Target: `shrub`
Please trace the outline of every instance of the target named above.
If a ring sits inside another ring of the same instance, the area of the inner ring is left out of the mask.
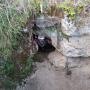
[[[32,60],[30,57],[30,53],[29,55],[25,60],[25,62],[23,63],[19,62],[18,63],[19,59],[15,58],[12,59],[13,55],[12,57],[12,53],[15,49],[16,50],[20,47],[18,43],[20,41],[17,41],[24,38],[21,38],[22,34],[20,31],[24,26],[26,23],[31,14],[31,8],[30,6],[32,5],[28,5],[31,3],[27,3],[32,0],[25,0],[27,1],[23,0],[24,1],[26,2],[21,2],[22,0],[0,0],[0,83],[2,80],[3,85],[7,88],[12,88],[12,86],[16,86],[17,83],[22,81],[22,79],[23,79],[31,72],[31,68]],[[20,64],[20,66],[19,70],[16,69],[17,65],[16,67],[17,62],[19,66]],[[29,58],[28,60],[27,58]]]

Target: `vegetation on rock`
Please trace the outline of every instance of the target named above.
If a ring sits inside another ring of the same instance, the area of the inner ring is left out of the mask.
[[[31,26],[29,25],[29,21],[31,20],[28,20],[33,18],[32,15],[34,14],[37,16],[41,14],[41,4],[43,5],[42,9],[50,15],[53,16],[53,13],[61,11],[65,12],[64,13],[64,14],[68,14],[68,17],[71,19],[76,19],[76,18],[81,12],[85,7],[86,5],[90,3],[90,1],[88,0],[78,0],[78,2],[76,6],[74,4],[73,0],[69,0],[67,3],[67,0],[64,1],[66,2],[59,3],[56,5],[49,6],[48,1],[46,0],[0,0],[0,80],[5,87],[6,85],[6,88],[11,88],[12,86],[16,86],[18,82],[21,82],[29,73],[30,75],[32,63],[32,55],[30,52],[31,49],[32,51],[32,47],[30,46],[31,42],[31,34],[29,34],[29,38],[28,35],[24,35],[21,31],[23,28],[24,26],[25,28],[28,26],[30,30],[29,29],[29,33],[32,33]],[[49,30],[54,31],[55,28],[48,28]],[[56,16],[60,15],[57,13]],[[63,18],[63,14],[61,15]],[[63,36],[65,36],[64,34]]]

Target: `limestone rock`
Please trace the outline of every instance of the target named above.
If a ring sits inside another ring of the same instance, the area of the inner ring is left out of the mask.
[[[53,22],[53,20],[49,18],[50,19],[41,18],[43,19],[36,20],[39,21],[38,27],[39,25],[41,29],[42,28],[43,28],[39,33],[44,36],[45,35],[46,37],[46,35],[50,37],[51,37],[52,42],[53,46],[55,46],[56,49],[60,52],[62,52],[62,54],[68,57],[89,57],[90,55],[90,18],[84,18],[86,19],[82,22],[86,24],[84,25],[80,25],[80,27],[75,27],[74,23],[72,21],[68,21],[68,20],[67,18],[62,20],[62,32],[68,37],[68,41],[65,37],[62,36],[64,35],[60,35],[61,40],[60,38],[59,42],[57,38],[58,35],[57,30],[50,32],[47,30],[46,30],[47,28],[45,27],[50,27],[56,25],[54,24],[58,23],[58,22],[57,18],[56,20],[53,24],[49,22]],[[59,44],[60,46],[57,45]]]
[[[83,25],[78,26],[80,27],[75,27],[74,23],[70,22],[72,21],[68,22],[66,20],[62,19],[62,29],[63,33],[69,36],[74,36],[72,37],[77,36],[87,35],[90,34],[90,20],[89,22],[90,18],[87,18],[81,21],[85,24]],[[89,19],[89,20],[88,21],[88,19]]]
[[[60,44],[61,46],[61,50],[64,55],[68,57],[89,57],[90,55],[90,20],[89,22],[90,18],[84,18],[83,23],[86,25],[81,25],[78,27],[74,27],[76,26],[72,23],[67,21],[66,19],[66,22],[64,18],[62,21],[62,29],[63,33],[67,35],[69,40],[68,40],[64,38],[63,39]]]
[[[66,61],[66,57],[61,54],[61,53],[56,50],[56,51],[49,54],[48,56],[50,63],[51,63],[56,67],[65,67]]]

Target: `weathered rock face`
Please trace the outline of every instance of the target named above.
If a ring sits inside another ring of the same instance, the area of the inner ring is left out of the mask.
[[[52,42],[52,43],[56,48],[57,46],[57,32],[56,27],[59,22],[60,24],[60,18],[56,17],[52,17],[48,16],[49,17],[45,16],[40,16],[42,17],[37,18],[36,22],[37,26],[41,29],[35,33],[39,34],[37,35],[44,36],[49,36],[51,38]],[[47,30],[51,28],[52,28],[52,26],[54,30]]]
[[[51,26],[54,26],[56,23],[58,23],[59,19],[55,19],[56,21],[53,24],[51,23],[51,24],[47,23],[47,21],[52,22],[51,18],[50,20],[47,20],[45,18],[41,20],[41,19],[39,20],[40,23],[41,23],[41,24],[39,24],[37,23],[39,27],[41,26],[41,28],[45,28],[41,30],[39,33],[43,35],[45,35],[45,36],[48,35],[49,37],[51,37],[52,40],[52,43],[58,49],[58,51],[62,52],[63,55],[67,56],[67,57],[89,57],[90,56],[90,18],[86,18],[84,20],[81,19],[82,21],[81,21],[80,25],[78,23],[79,27],[77,28],[77,27],[75,27],[75,25],[73,24],[72,21],[70,21],[68,22],[68,18],[65,18],[62,20],[62,31],[66,35],[66,37],[68,37],[68,39],[67,38],[63,37],[63,35],[61,35],[61,33],[59,33],[60,35],[59,36],[61,36],[61,37],[59,37],[60,39],[58,39],[58,33],[57,30],[54,30],[54,31],[48,31],[48,30],[46,30],[47,29],[47,27],[51,27]],[[42,25],[42,23],[40,22],[40,20],[42,21],[43,20],[44,20],[44,24]],[[60,29],[60,27],[57,28],[57,29],[59,28]],[[83,24],[83,23],[85,23]],[[43,25],[45,25],[43,26]],[[45,21],[46,20],[46,21]],[[80,21],[80,20],[79,20]],[[59,44],[59,45],[58,45]]]
[[[75,24],[70,23],[72,22],[69,23],[64,20],[62,20],[62,30],[64,34],[68,37],[68,39],[63,37],[62,35],[62,40],[61,38],[59,42],[57,39],[57,31],[51,32],[51,35],[52,43],[58,50],[58,51],[62,52],[62,54],[68,57],[89,57],[90,55],[90,24],[89,20],[90,20],[89,18],[86,18],[84,23],[86,23],[85,26],[81,25],[81,27],[77,28],[73,25]],[[57,48],[57,42],[61,43],[60,44],[59,48]]]
[[[63,32],[63,33],[67,35],[69,39],[68,40],[64,38],[61,42],[61,49],[63,50],[61,50],[64,55],[68,57],[81,57],[79,56],[84,57],[89,57],[90,55],[90,22],[87,22],[85,26],[77,28],[72,24],[72,25],[67,24],[63,21],[62,20]],[[88,19],[90,20],[89,17]]]

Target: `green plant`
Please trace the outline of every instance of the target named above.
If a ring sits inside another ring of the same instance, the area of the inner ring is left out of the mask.
[[[84,5],[78,4],[76,5],[78,6],[74,6],[74,2],[72,1],[67,1],[69,2],[66,1],[64,2],[63,2],[57,5],[58,8],[62,8],[65,14],[68,14],[68,17],[72,19],[77,19],[75,18],[76,14],[78,14],[76,15],[80,14],[81,10],[82,12],[83,6]]]
[[[13,60],[8,59],[8,60],[1,59],[0,62],[0,82],[1,80],[4,87],[5,89],[6,87],[6,90],[9,90],[7,89],[11,90],[13,89],[11,88],[15,88],[17,85],[22,83],[25,78],[29,75],[30,75],[30,74],[32,70],[32,60],[33,62],[32,57],[28,57],[24,62],[25,63],[21,63],[19,62],[20,67],[20,71],[18,72],[16,69],[15,62],[14,64]]]

